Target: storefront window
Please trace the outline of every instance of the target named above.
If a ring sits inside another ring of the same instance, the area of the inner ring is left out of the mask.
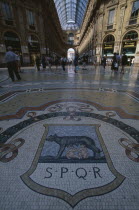
[[[109,13],[108,24],[107,29],[112,29],[113,28],[114,16],[115,10],[113,9],[114,10],[110,10]]]
[[[131,31],[129,32],[124,36],[123,41],[122,49],[122,53],[124,52],[129,56],[134,56],[135,54],[137,42],[138,37],[138,33],[135,31]]]
[[[5,33],[4,36],[4,37],[6,48],[9,46],[11,46],[12,47],[14,51],[21,52],[21,48],[19,36],[18,38],[17,34],[14,33],[10,31],[9,31]]]
[[[133,5],[130,19],[129,24],[130,25],[138,23],[137,22],[138,15],[139,11],[139,0],[134,2],[133,1]]]
[[[10,3],[2,3],[2,9],[5,21],[6,24],[9,25],[13,25],[13,15],[11,7],[9,4]]]
[[[103,55],[108,55],[106,56],[112,57],[113,56],[114,46],[115,39],[113,35],[109,35],[105,37],[103,44]]]

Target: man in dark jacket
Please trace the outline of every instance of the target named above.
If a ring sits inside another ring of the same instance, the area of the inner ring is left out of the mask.
[[[43,70],[47,69],[46,68],[46,59],[44,55],[42,57],[42,62]]]
[[[36,63],[37,70],[40,71],[40,64],[41,64],[39,56],[37,56],[35,61]]]
[[[118,63],[116,53],[114,53],[114,56],[112,58],[111,70],[113,71],[114,70],[116,72],[118,72]]]
[[[106,63],[106,56],[103,56],[102,61],[102,65],[104,68],[105,71]]]
[[[20,79],[21,81],[21,78],[18,71],[18,56],[12,51],[12,47],[9,46],[8,49],[8,51],[5,56],[5,60],[7,64],[9,76],[12,80],[14,83],[15,79],[15,75],[19,81]]]
[[[63,71],[65,71],[65,68],[67,60],[64,56],[62,59],[61,57],[61,63]]]
[[[75,70],[74,69],[75,73],[77,73],[78,61],[79,57],[77,53],[75,56],[74,62]]]
[[[124,51],[121,61],[121,63],[122,67],[121,72],[122,73],[124,74],[124,70],[126,65],[127,65],[128,59]]]

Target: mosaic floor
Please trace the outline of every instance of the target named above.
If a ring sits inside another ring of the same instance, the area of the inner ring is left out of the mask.
[[[86,70],[80,69],[76,75],[71,65],[64,73],[60,68],[38,72],[33,68],[25,68],[21,74],[22,82],[12,82],[8,77],[7,70],[0,70],[0,170],[0,184],[1,188],[0,199],[0,210],[97,210],[101,209],[106,210],[139,210],[139,103],[139,72],[138,68],[128,67],[124,75],[112,72],[108,66],[105,71],[102,67],[90,67]]]

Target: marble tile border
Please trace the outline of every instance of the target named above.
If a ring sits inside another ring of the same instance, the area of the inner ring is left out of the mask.
[[[40,115],[33,118],[33,117],[29,119],[23,121],[11,127],[10,127],[3,132],[0,133],[0,143],[7,143],[5,142],[15,134],[21,130],[35,123],[37,123],[43,120],[58,117],[62,117],[69,116],[71,115],[67,112],[56,112],[54,113],[49,113]],[[120,129],[129,135],[133,138],[139,143],[139,131],[135,129],[135,128],[128,125],[123,122],[113,118],[107,117],[103,115],[94,113],[82,112],[75,112],[76,116],[85,117],[89,117],[95,119],[97,119],[110,124]]]
[[[130,114],[124,111],[122,108],[118,107],[106,107],[102,105],[95,102],[88,101],[84,100],[74,99],[68,99],[64,100],[60,100],[52,101],[37,107],[27,107],[19,108],[21,109],[14,114],[1,116],[0,119],[1,120],[17,119],[21,119],[28,111],[42,111],[46,109],[48,107],[57,103],[66,102],[79,102],[89,104],[93,106],[99,110],[100,111],[114,111],[118,114],[120,118],[127,119],[132,119],[139,120],[139,115],[136,115]]]
[[[8,99],[10,97],[18,95],[20,93],[33,92],[37,92],[41,90],[39,89],[43,89],[43,91],[50,91],[65,90],[76,90],[74,91],[78,90],[76,91],[81,90],[85,90],[85,91],[87,90],[92,91],[90,90],[95,91],[100,91],[100,89],[103,89],[103,91],[110,92],[128,93],[133,97],[137,97],[135,98],[139,99],[139,94],[136,92],[135,92],[128,90],[121,90],[110,88],[29,88],[27,89],[20,90],[9,92],[7,93],[2,95],[1,97],[0,95],[0,102],[4,100],[4,101]]]

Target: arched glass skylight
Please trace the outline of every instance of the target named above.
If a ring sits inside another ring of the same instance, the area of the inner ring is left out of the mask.
[[[89,0],[54,0],[58,14],[61,25],[64,31],[65,30],[78,30],[80,27],[82,23],[86,9],[88,1]]]

